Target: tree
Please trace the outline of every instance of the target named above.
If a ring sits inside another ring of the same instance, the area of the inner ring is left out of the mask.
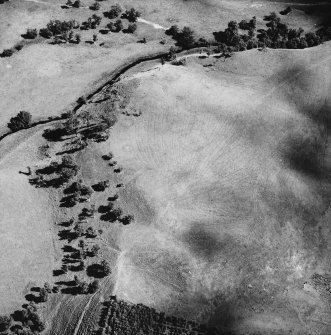
[[[48,293],[46,289],[45,288],[41,288],[39,294],[39,298],[41,302],[47,302],[48,298]]]
[[[14,54],[14,50],[12,49],[4,49],[1,55],[1,57],[10,57]]]
[[[44,289],[45,289],[47,293],[51,293],[52,292],[52,288],[50,284],[47,282],[45,282],[44,285]]]
[[[23,36],[24,38],[29,39],[35,39],[38,35],[37,29],[27,29],[27,31]]]
[[[248,30],[250,29],[250,25],[246,20],[242,20],[241,22],[240,20],[239,27],[240,29],[244,30]]]
[[[110,266],[108,262],[106,260],[102,260],[101,265],[100,263],[103,272],[105,276],[109,275],[111,272]]]
[[[135,9],[134,8],[130,8],[132,9],[126,10],[127,11],[123,14],[123,18],[125,18],[129,20],[129,22],[136,22],[138,17],[142,16],[141,15],[141,13]]]
[[[95,280],[93,281],[89,284],[88,292],[90,293],[94,293],[97,292],[100,287],[99,281],[97,280]]]
[[[100,3],[96,2],[94,3],[89,7],[91,10],[95,10],[95,11],[100,9],[101,5],[100,7]]]
[[[165,33],[170,36],[171,36],[176,39],[177,36],[179,32],[179,29],[177,25],[175,25],[171,26],[168,30],[167,29]]]
[[[108,17],[106,18],[112,19],[116,18],[121,14],[122,10],[121,6],[118,4],[116,4],[110,7],[112,8],[107,12],[104,13],[105,17]]]
[[[123,25],[122,20],[118,19],[120,20],[117,20],[114,24],[114,28],[115,28],[114,30],[115,32],[119,32],[123,29]]]
[[[179,34],[177,34],[177,38],[176,38],[179,45],[183,47],[184,49],[193,47],[195,43],[195,35],[192,29],[188,27],[185,26]]]
[[[94,227],[88,227],[86,230],[86,236],[89,238],[95,238],[97,236],[96,231],[92,228]]]
[[[81,1],[80,0],[76,0],[73,4],[72,6],[75,8],[79,8],[81,5]]]
[[[313,32],[310,32],[305,34],[306,41],[309,47],[311,47],[319,45],[321,42],[321,40],[319,36],[317,36],[317,34]]]
[[[73,4],[72,0],[67,0],[67,1],[66,5],[70,7],[74,5]]]
[[[81,38],[80,34],[77,33],[75,36],[76,43],[79,44],[81,42]]]
[[[77,239],[77,237],[81,237],[84,233],[84,230],[81,224],[77,223],[74,228],[73,231],[73,232],[76,237]]]
[[[91,256],[93,257],[97,255],[100,249],[100,246],[97,244],[93,245],[93,246],[91,250]]]
[[[43,28],[39,30],[39,35],[47,39],[51,38],[53,35],[51,31],[47,28]]]
[[[72,156],[66,155],[64,157],[63,155],[61,162],[61,166],[64,167],[72,168],[76,166],[76,164]]]
[[[0,332],[3,332],[8,330],[10,326],[12,321],[11,317],[10,317],[6,315],[0,315]]]
[[[130,33],[134,33],[136,31],[137,27],[138,26],[134,23],[131,24],[130,23],[127,29],[127,32]]]
[[[11,118],[10,121],[7,126],[13,131],[17,131],[22,129],[26,129],[30,127],[31,125],[31,121],[32,117],[30,113],[25,111],[20,111],[17,115],[17,116]]]
[[[122,217],[120,221],[121,221],[123,225],[127,225],[131,223],[134,219],[135,218],[131,215],[127,215],[123,217]]]

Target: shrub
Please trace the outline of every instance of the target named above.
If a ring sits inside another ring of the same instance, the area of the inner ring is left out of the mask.
[[[25,111],[20,111],[17,115],[17,116],[11,118],[9,123],[8,124],[8,128],[9,128],[13,131],[17,131],[22,129],[26,129],[30,127],[31,125],[31,121],[32,117],[30,113]]]
[[[12,321],[11,317],[10,317],[6,315],[0,315],[0,332],[3,332],[8,330],[10,326]]]
[[[134,23],[131,24],[130,23],[127,29],[127,32],[130,33],[134,33],[136,31],[137,27],[138,26]]]
[[[1,57],[10,57],[14,54],[14,50],[12,49],[4,49],[1,55]]]
[[[133,8],[129,9],[131,10],[126,10],[126,11],[122,16],[122,17],[127,19],[131,22],[136,22],[138,17],[142,16],[141,15],[141,13],[135,9]]]
[[[27,31],[23,36],[24,38],[29,39],[34,39],[36,38],[38,34],[37,29],[27,29]]]
[[[41,30],[40,28],[39,35],[47,39],[51,38],[53,35],[52,31],[50,29],[46,28],[42,28]]]
[[[93,42],[96,42],[97,40],[98,39],[96,34],[94,34],[93,37]]]
[[[96,2],[94,3],[89,7],[91,10],[95,10],[95,11],[100,9],[101,5],[100,7],[100,3]]]

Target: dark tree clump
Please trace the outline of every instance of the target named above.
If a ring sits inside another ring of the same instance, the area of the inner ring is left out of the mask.
[[[133,8],[129,9],[131,10],[126,10],[126,12],[121,16],[124,18],[130,21],[131,22],[136,22],[139,16],[140,18],[141,14],[140,12]]]
[[[110,19],[114,19],[118,17],[122,12],[122,9],[120,5],[118,4],[114,4],[116,5],[111,6],[111,8],[108,12],[104,12],[104,16]]]

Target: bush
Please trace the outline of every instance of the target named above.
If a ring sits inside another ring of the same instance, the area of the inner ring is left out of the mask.
[[[23,35],[22,36],[27,39],[35,39],[38,35],[37,29],[27,29],[27,32]]]
[[[3,50],[3,51],[1,55],[1,57],[10,57],[14,54],[14,50],[12,49],[7,49]]]
[[[100,3],[96,2],[89,7],[91,10],[99,10],[101,6],[100,7]]]
[[[122,17],[127,19],[131,22],[136,22],[138,17],[142,16],[141,15],[141,13],[133,8],[129,9],[131,10],[126,10],[126,11],[122,16]]]
[[[25,111],[20,111],[15,117],[11,118],[9,123],[8,124],[8,128],[9,128],[13,131],[17,131],[22,129],[26,129],[30,127],[31,125],[31,121],[32,117],[30,113]]]
[[[130,33],[134,33],[136,31],[137,27],[138,26],[134,23],[131,24],[130,23],[127,29],[127,32]]]

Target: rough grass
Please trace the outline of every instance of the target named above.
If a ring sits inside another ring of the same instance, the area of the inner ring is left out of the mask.
[[[142,112],[142,116],[132,121],[128,116],[121,116],[111,133],[110,141],[102,145],[107,151],[112,151],[125,172],[123,197],[137,221],[119,239],[122,252],[118,262],[118,277],[114,292],[133,302],[141,302],[172,313],[209,320],[225,329],[244,334],[260,331],[270,334],[275,331],[286,334],[290,330],[298,334],[309,334],[309,327],[319,327],[310,321],[318,315],[327,323],[321,304],[302,322],[302,314],[294,315],[301,304],[310,305],[309,299],[302,290],[299,302],[296,287],[317,270],[328,269],[328,250],[321,246],[317,231],[326,229],[324,215],[330,200],[329,159],[323,161],[324,170],[319,174],[290,163],[293,158],[284,155],[284,142],[286,150],[298,152],[297,144],[315,162],[314,142],[325,147],[325,138],[321,141],[314,120],[304,109],[313,106],[317,110],[330,103],[324,89],[330,85],[328,59],[329,44],[300,53],[289,51],[250,52],[239,54],[224,63],[211,58],[197,62],[189,59],[186,67],[164,66],[144,73],[132,74],[133,81],[140,80],[140,85],[132,95],[130,103]],[[288,296],[285,292],[286,287],[294,295]],[[202,67],[211,62],[213,67]],[[322,81],[320,85],[308,84],[316,82]],[[285,69],[289,69],[289,75],[285,76]],[[302,98],[299,102],[298,87]],[[295,68],[300,63],[300,71]],[[293,137],[300,142],[291,141]]]

